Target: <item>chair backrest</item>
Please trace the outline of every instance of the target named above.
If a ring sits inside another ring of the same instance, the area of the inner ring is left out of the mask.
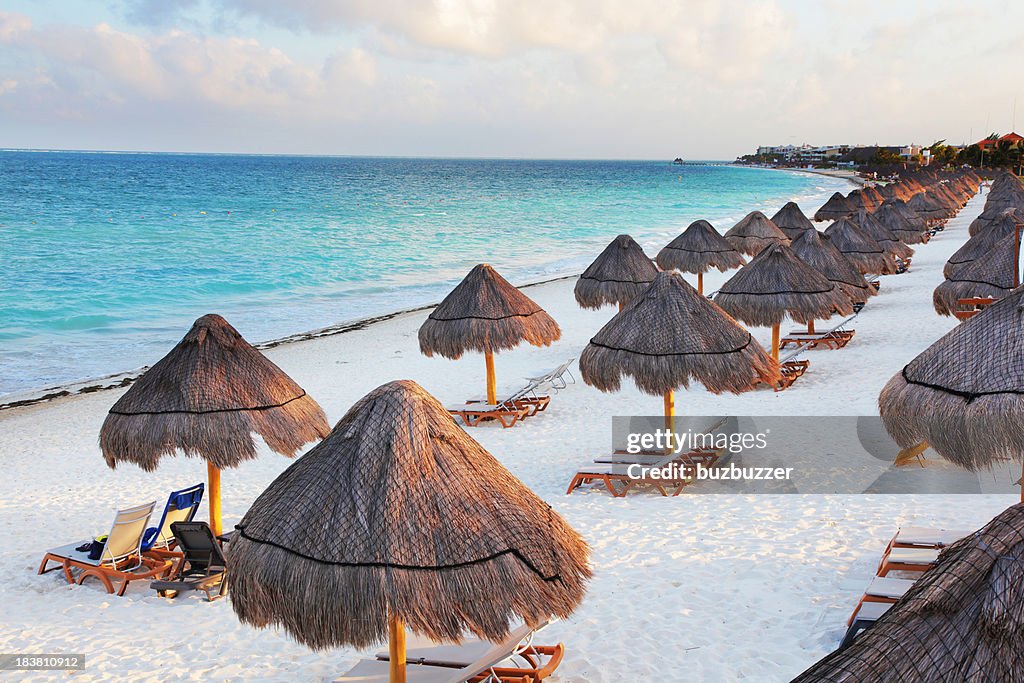
[[[157,533],[153,539],[150,547],[166,547],[174,537],[171,527],[174,522],[190,522],[194,517],[202,500],[205,487],[204,483],[200,483],[174,492],[169,495]]]
[[[156,504],[156,501],[118,511],[104,546],[101,558],[102,563],[115,565],[132,556],[140,554],[143,537]]]
[[[464,678],[455,678],[456,681],[463,681],[489,670],[520,651],[520,643],[548,625],[551,620],[546,620],[537,627],[533,628],[524,624],[512,629],[507,637],[498,643],[493,643],[491,647],[476,660],[465,667],[456,671]]]
[[[729,421],[729,417],[720,417],[716,416],[710,418],[713,422],[706,428],[693,431],[696,433],[713,434],[723,428]],[[651,470],[664,468],[668,466],[685,454],[672,452],[667,454],[656,462],[645,468]]]
[[[226,566],[226,561],[222,550],[209,525],[205,522],[187,521],[189,522],[175,522],[171,525],[172,533],[178,544],[178,550],[182,552],[192,570],[205,571],[215,568],[222,568]]]

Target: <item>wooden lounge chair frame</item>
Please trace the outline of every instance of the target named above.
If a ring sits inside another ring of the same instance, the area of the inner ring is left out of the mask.
[[[964,321],[978,314],[988,306],[995,302],[994,297],[970,297],[957,300],[957,306],[953,312],[955,317],[960,321]]]
[[[88,578],[93,577],[99,580],[109,594],[115,593],[114,582],[121,582],[115,594],[122,597],[132,581],[150,579],[163,576],[173,569],[175,562],[169,559],[144,556],[141,551],[142,539],[156,503],[150,503],[118,511],[99,560],[90,560],[87,552],[75,550],[86,542],[74,543],[47,551],[40,564],[37,574],[41,575],[61,568],[68,584],[81,584]],[[56,566],[46,567],[50,562],[56,562]],[[79,570],[77,579],[73,570]]]
[[[870,585],[858,602],[853,612],[847,622],[848,626],[852,624],[855,617],[863,604],[869,602],[895,604],[902,595],[895,597],[890,595],[870,594],[871,587]],[[872,581],[873,586],[877,582],[886,582],[886,585],[895,584],[903,584],[905,593],[914,582],[913,580],[901,579],[895,579],[884,577],[875,577]]]
[[[891,603],[867,602],[863,602],[858,606],[850,620],[847,631],[840,645],[840,650],[853,642],[860,633],[869,628],[891,607]],[[867,608],[870,604],[871,608]]]
[[[686,453],[666,455],[662,453],[662,459],[656,463],[622,461],[608,464],[581,467],[572,478],[566,492],[568,496],[581,486],[600,482],[615,497],[625,497],[630,491],[643,486],[652,487],[665,497],[674,497],[679,495],[685,487],[694,481],[692,477],[680,478],[631,477],[624,471],[632,464],[639,465],[647,470],[663,470],[671,465],[680,466],[693,472],[698,464],[704,467],[712,467],[721,455],[722,451],[702,450],[695,450]],[[652,455],[648,453],[640,455]]]
[[[461,417],[466,426],[474,427],[484,421],[498,420],[503,428],[510,428],[519,421],[545,410],[550,403],[550,396],[537,393],[541,383],[535,380],[494,404],[488,404],[482,399],[470,399],[462,406],[447,409],[454,416]]]

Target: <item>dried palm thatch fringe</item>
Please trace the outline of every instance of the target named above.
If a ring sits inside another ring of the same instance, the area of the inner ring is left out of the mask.
[[[862,210],[858,212],[852,220],[860,227],[863,232],[871,237],[882,246],[885,252],[896,258],[907,259],[913,256],[914,250],[898,238],[872,214]]]
[[[1024,452],[1024,334],[1024,288],[1018,287],[1005,297],[956,327],[915,358],[888,382],[879,395],[880,412],[887,430],[902,449],[927,441],[942,457],[972,471],[987,468],[1002,460],[1019,460]]]
[[[656,258],[657,264],[664,270],[676,270],[688,273],[703,273],[713,268],[723,271],[742,266],[747,260],[706,220],[697,220],[659,252]]]
[[[998,299],[1005,296],[1014,289],[1016,273],[1015,262],[1015,236],[1009,235],[999,242],[987,256],[967,264],[935,289],[933,295],[933,304],[937,313],[948,316],[953,315],[957,308],[958,299],[977,297],[992,297]]]
[[[453,360],[460,358],[466,351],[496,352],[513,348],[525,341],[536,346],[547,346],[561,337],[559,326],[539,305],[509,283],[488,264],[481,264],[474,267],[470,272],[429,315],[418,331],[420,351],[429,357],[435,353]]]
[[[794,679],[794,683],[849,683],[865,681],[876,683],[923,683],[937,681],[984,683],[1016,683],[1024,670],[1024,504],[1017,504],[1000,513],[985,527],[942,550],[937,565],[923,574],[897,604],[847,647],[833,652]]]
[[[836,221],[825,230],[825,234],[839,251],[864,274],[892,274],[896,272],[896,266],[894,258],[883,249],[875,240],[865,233],[851,220],[843,218]]]
[[[836,192],[818,210],[814,215],[814,221],[833,221],[850,216],[854,210],[850,205],[847,199],[843,194]]]
[[[980,214],[969,226],[969,234],[971,237],[975,236],[992,225],[1008,216],[1018,223],[1024,223],[1024,202],[1022,202],[1020,207],[987,209]]]
[[[618,235],[583,273],[575,285],[574,292],[576,300],[581,307],[589,309],[597,309],[605,305],[625,304],[643,292],[653,281],[659,270],[630,235]]]
[[[760,211],[752,211],[727,232],[724,237],[737,251],[750,256],[754,256],[771,244],[789,244],[790,240],[785,234]]]
[[[767,248],[741,269],[719,289],[715,302],[725,311],[737,319],[750,325],[768,327],[780,324],[787,315],[797,322],[806,323],[811,320],[828,318],[835,314],[849,315],[853,312],[851,299],[836,285],[798,258],[790,247],[778,243]]]
[[[240,523],[227,562],[232,578],[232,606],[241,621],[256,627],[281,626],[300,643],[317,650],[346,645],[362,648],[380,644],[387,639],[389,615],[397,616],[413,631],[437,641],[459,641],[467,632],[491,641],[505,637],[516,618],[533,625],[550,615],[566,617],[581,603],[590,574],[588,545],[575,530],[454,422],[441,404],[413,381],[390,382],[370,392],[346,413],[326,439],[287,469],[262,493]]]
[[[943,273],[946,278],[951,278],[960,272],[965,266],[978,259],[986,258],[998,244],[1008,236],[1015,235],[1018,225],[1014,217],[1007,215],[992,224],[987,228],[965,242],[946,262]]]
[[[250,344],[220,315],[203,315],[175,347],[136,381],[111,409],[100,430],[100,446],[108,466],[113,468],[120,462],[132,462],[147,471],[156,470],[161,456],[183,452],[186,456],[199,457],[223,470],[256,457],[256,446],[252,434],[258,434],[273,451],[292,457],[303,444],[323,438],[330,431],[324,414],[319,405],[285,373]]]
[[[873,287],[869,286],[863,275],[831,242],[829,238],[814,230],[806,231],[792,243],[791,248],[798,257],[840,288],[855,304],[866,302],[867,298],[877,293]]]
[[[581,354],[579,365],[584,381],[602,391],[610,392],[620,389],[622,377],[632,377],[638,388],[648,394],[661,395],[698,381],[713,393],[746,391],[759,380],[772,385],[780,379],[778,365],[750,334],[712,302],[700,295],[676,273],[662,272],[648,290],[620,312],[597,333]]]
[[[797,239],[805,230],[816,230],[813,224],[806,216],[795,202],[791,201],[785,204],[776,214],[772,216],[771,221],[788,237],[792,240]]]

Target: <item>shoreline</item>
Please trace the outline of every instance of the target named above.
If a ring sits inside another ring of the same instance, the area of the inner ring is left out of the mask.
[[[152,366],[148,365],[96,377],[85,378],[62,384],[19,392],[0,397],[0,412],[49,402],[54,400],[128,387],[140,378]],[[424,305],[401,309],[387,313],[342,321],[326,326],[252,344],[256,349],[264,350],[288,346],[311,340],[339,335],[366,329],[372,326],[407,315],[433,309],[440,305],[440,300]],[[580,277],[577,273],[552,277],[519,285],[516,289],[524,289]]]
[[[61,383],[25,389],[0,396],[0,412],[48,402],[58,399],[129,387],[151,366],[144,365],[107,374],[83,377]],[[327,326],[305,330],[253,343],[254,348],[265,350],[290,345],[309,340],[343,334],[365,328],[406,315],[435,308],[441,301],[437,300],[427,303],[335,322]],[[582,270],[545,276],[538,280],[531,280],[515,286],[520,289],[534,287],[561,280],[578,278]],[[745,168],[796,173],[814,173],[814,170],[735,165],[741,168]],[[844,175],[822,172],[818,174],[850,182],[855,185],[854,178]],[[679,226],[680,232],[686,226]]]

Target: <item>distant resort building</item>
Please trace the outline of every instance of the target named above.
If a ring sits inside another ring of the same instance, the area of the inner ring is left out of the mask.
[[[982,151],[989,152],[999,148],[1016,149],[1021,148],[1024,141],[1024,137],[1014,132],[1010,132],[1000,136],[994,134],[986,138],[975,143]]]

